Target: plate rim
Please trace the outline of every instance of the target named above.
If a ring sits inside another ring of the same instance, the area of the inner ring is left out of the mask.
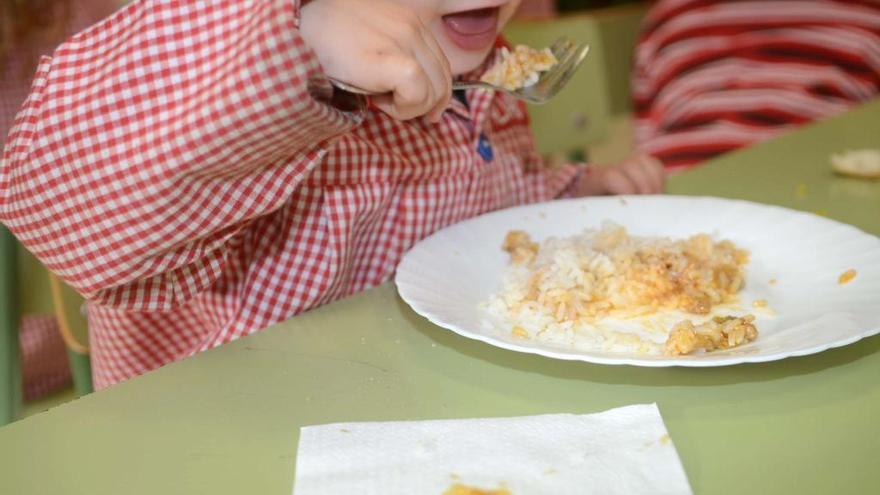
[[[687,356],[678,358],[650,359],[631,357],[606,357],[593,354],[572,354],[555,351],[551,348],[519,346],[497,338],[462,328],[456,324],[445,322],[431,314],[417,303],[411,300],[404,287],[410,283],[401,274],[401,268],[412,261],[412,253],[425,246],[431,239],[435,239],[452,227],[461,228],[462,224],[474,223],[487,217],[510,213],[516,210],[534,209],[547,204],[576,203],[600,200],[604,202],[653,199],[653,200],[682,199],[740,204],[780,211],[821,221],[840,228],[845,228],[880,241],[880,237],[862,230],[855,226],[813,213],[777,205],[739,199],[700,195],[657,194],[653,195],[624,195],[557,199],[498,209],[451,224],[436,231],[417,242],[406,251],[395,269],[394,284],[399,296],[414,312],[444,330],[453,332],[461,336],[509,351],[543,356],[547,358],[568,361],[577,361],[605,365],[646,367],[650,368],[677,367],[697,368],[731,366],[744,364],[769,362],[821,353],[827,350],[847,346],[880,333],[880,326],[867,329],[846,338],[796,350],[761,355],[723,356],[716,358],[707,358],[691,359]]]

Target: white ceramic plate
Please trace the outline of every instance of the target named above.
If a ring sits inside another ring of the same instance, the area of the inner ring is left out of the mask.
[[[666,195],[593,198],[557,201],[502,210],[450,226],[421,241],[405,255],[397,270],[396,283],[401,297],[418,313],[438,325],[465,336],[503,348],[560,359],[645,366],[716,366],[769,361],[810,354],[852,343],[880,332],[880,239],[847,225],[815,215],[773,206],[717,198],[673,196]],[[606,219],[624,226],[634,235],[680,238],[705,231],[717,239],[728,239],[751,252],[746,285],[741,294],[743,312],[756,314],[760,335],[755,341],[733,349],[682,357],[673,357],[579,349],[572,346],[517,339],[490,318],[487,310],[480,306],[498,287],[509,256],[499,248],[505,235],[511,229],[526,230],[536,241],[551,236],[570,236],[588,228],[599,228]],[[765,298],[774,314],[753,310],[749,302]],[[856,278],[845,285],[838,284],[838,276],[850,269],[858,270]]]

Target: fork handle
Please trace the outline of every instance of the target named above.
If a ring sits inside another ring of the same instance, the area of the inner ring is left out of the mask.
[[[342,90],[350,93],[368,96],[375,96],[383,94],[383,93],[368,91],[336,79],[328,77],[328,79],[332,85]],[[460,81],[458,82],[453,82],[452,87],[453,90],[460,90],[476,88],[492,88],[489,84],[479,81]]]
[[[480,81],[461,81],[452,83],[452,90],[462,90],[479,88],[488,89],[498,89],[487,83]]]

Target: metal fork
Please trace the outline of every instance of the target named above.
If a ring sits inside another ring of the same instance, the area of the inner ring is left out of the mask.
[[[536,104],[545,103],[558,93],[567,83],[581,64],[589,51],[589,45],[581,43],[575,43],[564,36],[553,43],[550,48],[557,60],[556,64],[547,71],[541,73],[538,80],[535,84],[515,90],[510,90],[481,81],[455,81],[452,85],[453,90],[459,90],[477,88],[503,92],[523,100]],[[382,93],[371,92],[332,78],[328,78],[331,84],[341,90],[358,95],[374,96]]]

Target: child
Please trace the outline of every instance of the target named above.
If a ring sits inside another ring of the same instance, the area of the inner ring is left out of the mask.
[[[668,168],[686,168],[728,151],[769,139],[802,124],[829,117],[876,96],[880,90],[880,2],[873,0],[799,0],[793,1],[661,0],[653,4],[646,17],[636,51],[633,87],[637,113],[636,139],[640,150],[661,159]]]
[[[544,169],[534,148],[523,104],[504,94],[469,90],[461,101],[450,98],[452,77],[476,78],[494,59],[495,37],[516,8],[519,0],[311,0],[301,5],[293,0],[217,1],[207,2],[134,2],[103,23],[71,39],[41,63],[31,93],[10,135],[1,172],[0,218],[45,265],[87,297],[95,386],[101,388],[288,318],[292,315],[389,280],[402,254],[418,240],[448,224],[499,208],[561,196],[623,192],[660,192],[663,174],[655,162],[640,158],[606,169],[570,165],[554,170]],[[340,110],[321,97],[328,91],[327,75],[384,95],[373,99],[370,110]]]

